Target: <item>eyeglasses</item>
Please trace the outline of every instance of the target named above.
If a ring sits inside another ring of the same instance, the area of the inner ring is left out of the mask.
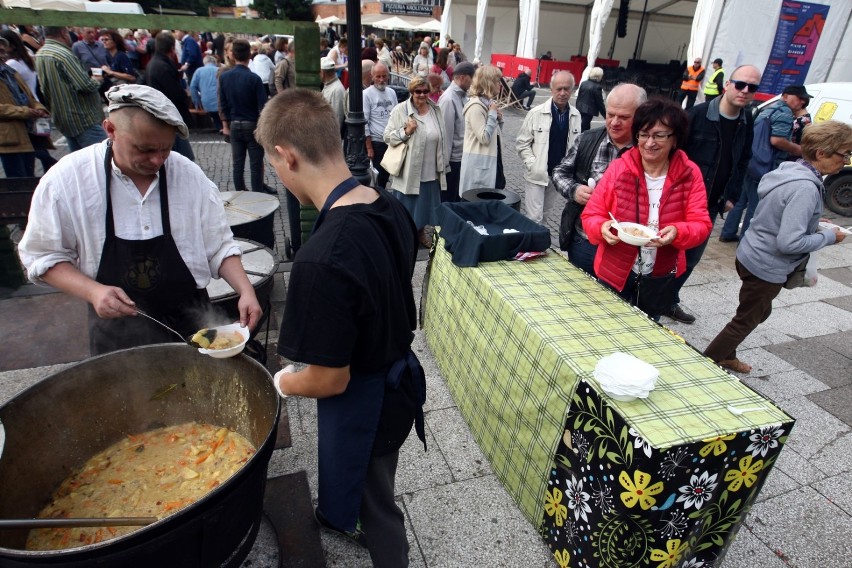
[[[637,136],[640,141],[645,141],[651,138],[656,142],[663,142],[675,134],[672,132],[666,133],[660,132],[651,134],[647,133],[639,133]]]
[[[731,81],[731,83],[737,91],[742,91],[747,88],[749,93],[757,93],[759,86],[759,84],[748,83],[744,81]]]
[[[427,95],[431,92],[429,90],[425,90],[417,89],[419,90],[414,90],[413,93],[419,95]]]
[[[844,152],[835,152],[835,155],[842,157],[845,161],[849,161],[852,157],[852,150]]]

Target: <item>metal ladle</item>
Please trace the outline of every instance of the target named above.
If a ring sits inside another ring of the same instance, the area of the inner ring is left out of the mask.
[[[143,316],[156,323],[168,330],[179,337],[181,341],[193,347],[199,347],[194,343],[189,339],[185,338],[177,331],[155,318],[141,310],[137,308],[137,314]]]

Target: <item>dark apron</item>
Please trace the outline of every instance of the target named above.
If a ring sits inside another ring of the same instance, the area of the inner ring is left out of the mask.
[[[423,370],[415,354],[410,349],[405,356],[382,370],[370,373],[352,372],[346,391],[339,395],[317,400],[318,430],[318,489],[319,509],[332,526],[347,532],[356,530],[369,461],[373,455],[379,456],[398,450],[405,441],[413,424],[425,446],[425,431],[422,407],[425,402],[426,384]],[[331,192],[320,212],[312,232],[316,232],[330,207],[341,197],[360,184],[353,178],[349,178]]]
[[[127,240],[116,237],[111,199],[112,149],[109,142],[104,160],[106,179],[106,234],[96,279],[101,284],[122,288],[138,307],[186,336],[198,330],[198,321],[203,315],[203,308],[209,299],[206,289],[198,289],[194,278],[182,258],[171,234],[168,207],[167,178],[164,165],[159,170],[159,186],[163,235],[145,240]],[[89,305],[90,347],[92,355],[143,345],[180,341],[176,336],[150,320],[138,316],[104,319],[97,316],[94,308]]]

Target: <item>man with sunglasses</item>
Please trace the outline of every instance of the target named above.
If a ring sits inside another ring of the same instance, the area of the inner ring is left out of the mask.
[[[767,171],[775,170],[785,159],[801,157],[801,147],[792,141],[794,120],[797,113],[809,103],[811,97],[803,85],[790,85],[783,90],[780,100],[764,109],[756,119],[756,125],[765,120],[770,122],[769,143],[772,148],[773,160]],[[747,229],[758,203],[757,188],[761,177],[747,170],[743,183],[742,191],[736,204],[727,217],[719,238],[723,242],[738,242]],[[747,88],[757,90],[757,85],[753,82]],[[742,228],[738,235],[738,229],[742,217]],[[759,144],[756,139],[753,144]]]
[[[696,56],[693,66],[686,68],[683,74],[683,79],[677,99],[677,103],[681,105],[686,98],[686,104],[685,109],[688,110],[693,107],[698,93],[699,87],[705,76],[705,69],[702,64],[702,59]]]
[[[689,133],[684,150],[690,159],[698,165],[702,173],[708,197],[708,209],[712,222],[733,206],[732,202],[737,201],[751,155],[753,136],[753,118],[748,108],[760,83],[762,73],[753,65],[744,65],[735,69],[726,83],[721,96],[695,106],[688,111],[689,121]],[[680,306],[679,292],[701,258],[709,240],[709,236],[699,245],[686,251],[686,271],[676,279],[673,304],[667,316],[682,323],[691,324],[697,319]]]

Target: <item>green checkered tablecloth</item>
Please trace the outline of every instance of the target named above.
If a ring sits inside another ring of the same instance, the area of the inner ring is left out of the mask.
[[[494,471],[530,521],[537,525],[541,519],[542,496],[573,393],[582,378],[596,386],[592,373],[599,358],[619,350],[656,366],[661,376],[649,398],[622,403],[600,394],[653,448],[662,449],[788,421],[792,418],[687,345],[683,340],[648,318],[573,266],[553,249],[545,256],[527,262],[509,261],[483,263],[473,268],[456,268],[440,240],[431,261],[427,288],[424,293],[426,338],[457,404]],[[725,409],[729,404],[767,409],[736,416]]]

